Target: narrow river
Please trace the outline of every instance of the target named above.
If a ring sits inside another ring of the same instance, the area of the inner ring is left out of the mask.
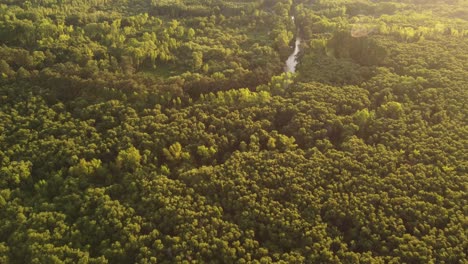
[[[296,36],[295,45],[293,53],[290,55],[286,61],[285,69],[285,72],[290,72],[294,73],[296,69],[296,67],[298,63],[297,58],[297,54],[299,53],[300,49],[301,40],[299,36]],[[290,18],[293,20],[293,23],[295,19],[294,16]]]
[[[297,37],[295,43],[295,47],[293,52],[288,58],[286,62],[285,69],[286,72],[290,72],[294,73],[296,69],[296,65],[298,64],[297,58],[297,54],[298,54],[300,50],[300,46],[301,40],[299,37]]]

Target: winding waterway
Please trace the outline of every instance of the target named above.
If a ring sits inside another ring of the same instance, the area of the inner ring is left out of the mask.
[[[295,43],[295,47],[293,52],[288,58],[286,61],[285,70],[286,72],[290,72],[294,73],[296,69],[296,67],[298,63],[297,58],[297,54],[298,54],[300,50],[300,46],[301,40],[299,37],[296,37]]]
[[[300,49],[301,40],[299,36],[296,36],[295,45],[293,53],[290,55],[286,61],[285,69],[284,67],[285,72],[290,72],[294,73],[296,69],[296,67],[298,63],[297,58],[297,54],[299,53]],[[295,19],[294,16],[291,17],[294,23]]]

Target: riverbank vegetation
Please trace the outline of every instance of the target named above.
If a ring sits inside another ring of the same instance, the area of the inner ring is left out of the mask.
[[[0,263],[397,263],[461,263],[467,259],[468,240],[466,236],[467,162],[465,151],[468,141],[467,121],[468,81],[468,5],[462,0],[441,1],[281,0],[209,1],[66,0],[28,1],[0,0]],[[296,74],[281,73],[297,34],[302,40]]]

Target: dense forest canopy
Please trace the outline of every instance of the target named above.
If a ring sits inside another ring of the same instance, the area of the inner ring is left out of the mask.
[[[468,2],[464,0],[333,0],[28,0],[0,0],[0,263],[440,263],[463,263],[467,262],[468,162],[466,152],[468,144]],[[285,59],[292,53],[295,37],[302,39],[295,73],[283,72]]]

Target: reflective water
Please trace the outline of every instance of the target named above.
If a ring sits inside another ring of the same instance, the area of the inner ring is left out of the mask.
[[[296,57],[300,50],[300,46],[301,40],[299,37],[297,37],[295,43],[295,47],[293,52],[288,58],[286,62],[285,69],[286,72],[292,72],[294,73],[298,62]]]

